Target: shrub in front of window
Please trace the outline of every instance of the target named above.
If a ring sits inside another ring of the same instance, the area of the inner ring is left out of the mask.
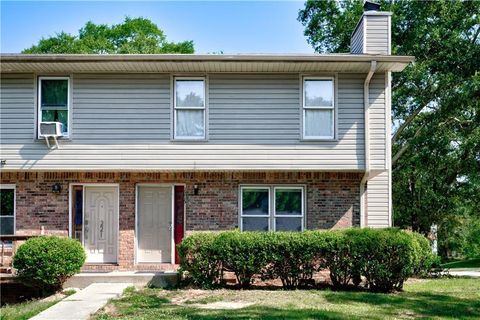
[[[280,232],[268,234],[268,264],[262,276],[263,279],[275,279],[279,278],[282,282],[283,287],[290,289],[302,286],[306,286],[313,283],[313,276],[316,271],[323,268],[324,264],[323,253],[324,253],[325,239],[328,233],[324,232],[317,232],[307,231],[303,233],[291,232]]]
[[[212,288],[218,286],[221,282],[221,261],[218,255],[217,249],[214,245],[214,241],[218,237],[218,233],[204,232],[199,232],[184,238],[178,247],[178,251],[180,258],[180,273],[184,275],[186,279],[190,280],[194,284],[204,288]]]
[[[247,288],[251,285],[254,275],[260,274],[269,261],[270,254],[271,234],[258,232],[249,232],[229,231],[220,233],[218,237],[213,241],[225,271],[234,272],[238,283],[241,288]]]
[[[86,259],[85,252],[80,242],[72,239],[53,236],[43,236],[41,237],[31,238],[19,247],[13,259],[13,265],[19,278],[27,285],[41,289],[45,293],[50,293],[59,290],[68,278],[79,272]]]
[[[325,266],[330,272],[330,277],[333,287],[337,289],[345,288],[351,285],[358,286],[361,281],[361,267],[357,250],[355,250],[355,239],[352,234],[348,235],[343,231],[328,231],[325,236],[322,254],[325,261]]]
[[[388,229],[370,229],[366,228],[335,231],[278,232],[228,232],[195,234],[184,239],[179,248],[182,270],[186,271],[195,284],[209,288],[223,283],[222,278],[223,271],[234,272],[240,287],[249,287],[255,277],[260,277],[264,280],[271,279],[280,279],[284,287],[290,289],[314,284],[313,279],[315,272],[328,268],[333,287],[338,289],[360,285],[363,276],[367,288],[379,292],[389,292],[401,289],[405,280],[412,275],[416,269],[425,264],[426,250],[425,239],[420,236],[392,228]]]

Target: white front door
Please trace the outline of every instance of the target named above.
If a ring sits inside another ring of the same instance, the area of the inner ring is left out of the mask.
[[[113,263],[117,262],[118,230],[118,190],[116,187],[106,186],[96,187],[98,186],[86,186],[84,190],[84,224],[83,228],[84,238],[83,240],[85,249],[87,253],[87,263]]]
[[[141,263],[171,263],[172,245],[172,187],[146,186],[138,186],[138,192],[137,241],[138,245],[137,256],[137,261]]]

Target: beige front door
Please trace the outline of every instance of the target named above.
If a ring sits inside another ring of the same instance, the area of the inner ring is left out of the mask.
[[[85,249],[87,253],[87,263],[113,263],[117,262],[118,238],[118,190],[116,187],[106,186],[96,187],[98,186],[86,186],[84,190],[84,224],[83,228],[84,238],[83,240]]]
[[[137,261],[141,263],[171,263],[172,245],[172,187],[142,186],[138,186],[137,231],[137,241],[138,245],[137,256]]]

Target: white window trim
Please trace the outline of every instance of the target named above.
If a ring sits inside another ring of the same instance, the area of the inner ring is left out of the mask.
[[[306,198],[306,185],[275,184],[271,185],[261,185],[241,185],[239,189],[239,223],[240,231],[243,231],[243,218],[249,218],[247,217],[258,218],[268,218],[268,231],[276,231],[276,225],[275,218],[279,217],[290,218],[301,218],[301,231],[304,231],[306,228]],[[278,189],[284,189],[301,190],[302,194],[302,209],[302,215],[277,215],[275,208],[275,191]],[[243,189],[263,189],[268,190],[268,194],[269,206],[268,215],[243,215]]]
[[[16,233],[16,185],[12,184],[0,184],[0,189],[13,189],[14,193],[14,200],[13,225],[13,235],[17,234]],[[0,217],[12,217],[10,216],[4,215],[0,215]]]
[[[207,123],[206,123],[207,89],[207,84],[206,77],[173,77],[173,126],[172,124],[173,132],[173,140],[185,140],[187,141],[192,140],[206,140]],[[177,107],[176,102],[176,80],[184,81],[193,80],[199,80],[203,81],[204,89],[204,96],[203,107]],[[177,136],[176,130],[176,126],[177,110],[198,110],[196,111],[203,110],[203,122],[204,126],[203,131],[203,136]]]
[[[302,140],[334,140],[336,131],[335,121],[336,117],[336,108],[335,85],[336,87],[335,77],[331,76],[304,76],[302,79]],[[332,81],[332,106],[305,106],[305,81],[309,80],[328,80]],[[307,109],[318,110],[332,110],[332,136],[307,136],[305,131],[306,125],[305,117]]]
[[[38,79],[38,87],[37,110],[37,137],[42,137],[40,133],[40,124],[42,121],[42,114],[41,103],[42,95],[41,87],[42,89],[41,82],[43,80],[67,80],[67,132],[61,136],[65,138],[70,138],[71,128],[71,105],[70,98],[71,100],[70,76],[39,76]]]

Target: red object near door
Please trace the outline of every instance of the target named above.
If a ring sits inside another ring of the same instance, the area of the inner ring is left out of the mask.
[[[175,264],[180,264],[180,259],[177,247],[181,242],[184,237],[185,229],[185,223],[184,200],[184,186],[175,186],[174,195],[175,199],[174,200],[174,231],[175,253]]]

